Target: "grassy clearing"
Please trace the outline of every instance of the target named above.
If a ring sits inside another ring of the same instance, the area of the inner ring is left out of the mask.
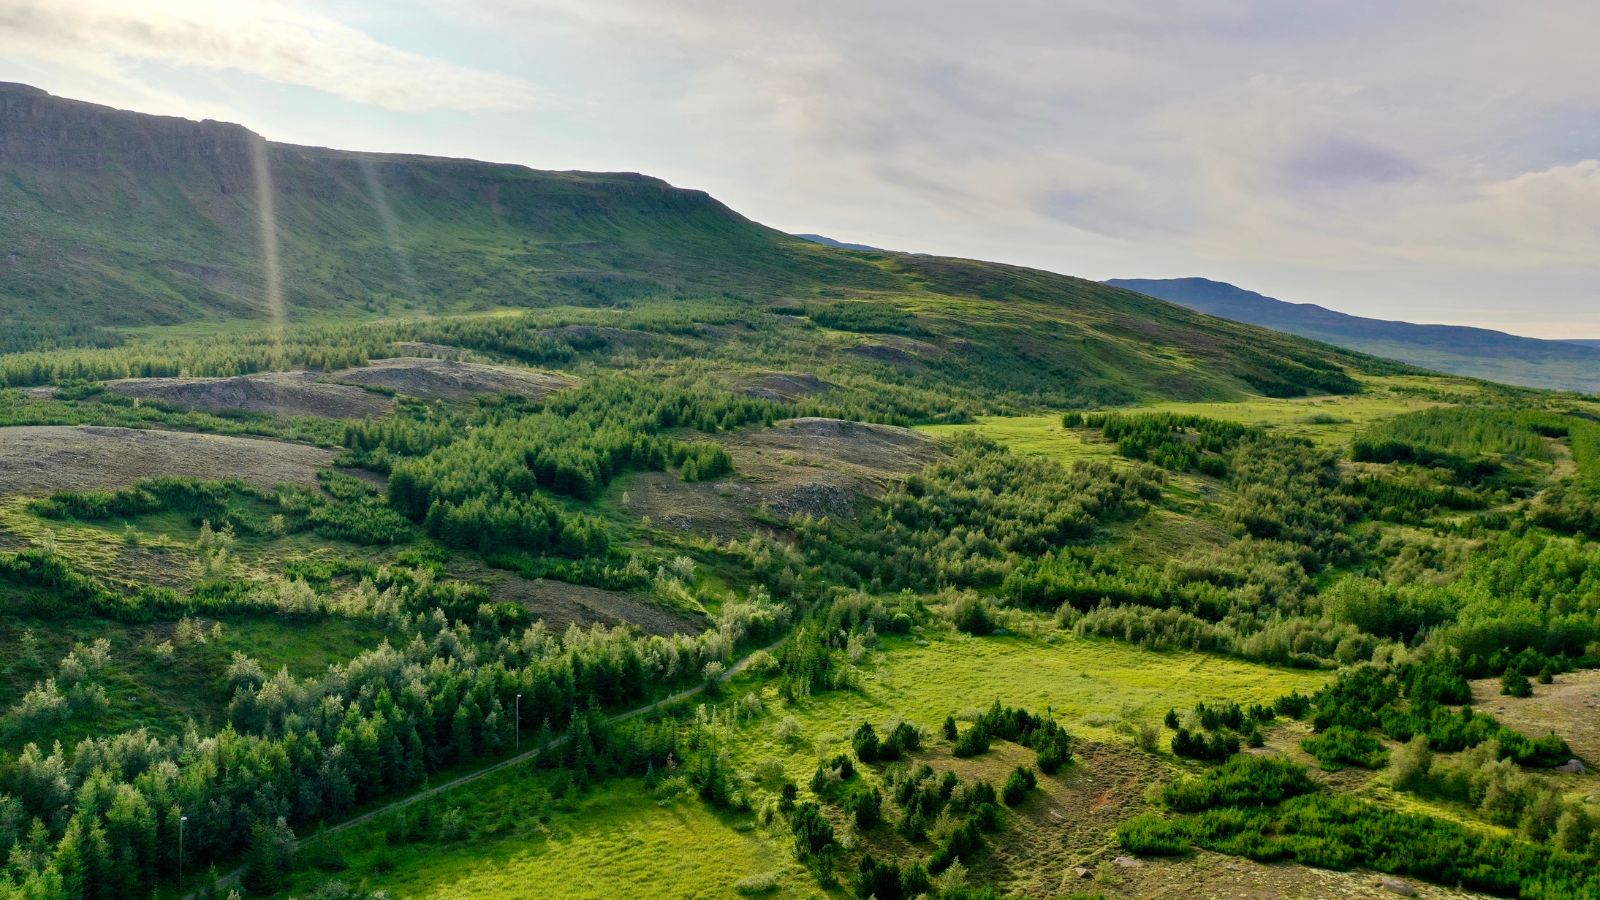
[[[1281,435],[1303,437],[1324,446],[1344,446],[1370,423],[1442,403],[1430,389],[1436,381],[1456,391],[1465,388],[1461,382],[1415,377],[1370,378],[1364,394],[1280,399],[1262,397],[1230,402],[1168,402],[1121,408],[1126,411],[1190,414],[1262,427]],[[969,424],[923,426],[918,429],[940,438],[974,430],[1018,451],[1049,456],[1063,462],[1090,459],[1115,458],[1115,444],[1104,440],[1092,429],[1064,429],[1059,414],[1018,416],[984,416]]]
[[[1304,437],[1322,446],[1342,446],[1371,423],[1407,412],[1440,405],[1445,402],[1438,390],[1445,388],[1458,392],[1470,388],[1459,381],[1415,376],[1364,379],[1364,393],[1344,396],[1317,396],[1285,399],[1255,398],[1234,402],[1166,402],[1128,408],[1142,412],[1166,412],[1197,415],[1262,427],[1284,436]]]
[[[815,757],[848,748],[849,737],[863,721],[881,724],[900,717],[932,730],[948,715],[987,706],[997,698],[1004,704],[1040,711],[1050,710],[1077,734],[1110,740],[1115,720],[1157,721],[1169,707],[1186,708],[1198,701],[1233,700],[1243,703],[1267,702],[1294,690],[1311,691],[1326,681],[1326,673],[1274,668],[1202,653],[1149,651],[1117,642],[1061,635],[1052,641],[1021,635],[979,638],[955,635],[929,640],[926,646],[896,639],[864,669],[860,690],[829,693],[785,709],[766,687],[766,700],[775,713],[756,722],[732,750],[746,768],[763,757],[777,757],[802,784],[815,766]],[[785,745],[774,736],[778,723],[787,716],[796,717],[810,745]]]
[[[1114,823],[1143,804],[1143,791],[1164,765],[1156,758],[1131,752],[1111,727],[1118,718],[1154,722],[1168,708],[1216,698],[1260,703],[1295,689],[1310,690],[1325,680],[1321,673],[1277,669],[1198,653],[1159,653],[1101,640],[1015,636],[980,638],[952,635],[926,640],[895,639],[863,665],[860,689],[834,692],[785,706],[767,681],[751,674],[731,685],[725,703],[748,691],[762,695],[770,712],[732,733],[728,746],[737,767],[748,775],[758,761],[775,757],[800,784],[807,783],[818,757],[848,750],[849,736],[861,721],[880,723],[903,716],[935,732],[944,715],[985,705],[996,697],[1011,705],[1052,710],[1082,736],[1079,764],[1043,781],[1039,796],[1016,814],[982,866],[986,879],[1032,890],[1060,877],[1061,867],[1096,856]],[[811,875],[794,863],[786,834],[753,826],[749,816],[716,814],[691,797],[655,799],[636,778],[612,781],[586,795],[551,798],[552,776],[519,767],[437,800],[432,816],[460,807],[467,834],[451,841],[437,836],[420,843],[388,842],[382,820],[332,839],[339,864],[300,872],[296,893],[333,878],[406,897],[499,898],[558,893],[564,897],[670,896],[726,898],[743,878],[777,872],[778,887],[764,897],[822,897]],[[940,770],[953,769],[966,779],[1001,780],[1013,766],[1031,762],[1032,752],[1005,742],[974,760],[951,759],[944,742],[934,737],[925,757]],[[786,745],[775,737],[780,721],[797,718],[803,739]],[[872,838],[899,846],[886,832]]]
[[[442,800],[440,810],[461,807],[469,834],[459,840],[389,847],[380,823],[334,839],[348,868],[336,874],[318,869],[299,873],[293,893],[303,893],[333,878],[410,898],[512,898],[551,896],[577,898],[734,896],[740,879],[776,872],[778,888],[762,896],[821,897],[807,874],[793,861],[786,843],[750,826],[749,817],[718,816],[691,796],[656,801],[637,779],[616,780],[585,795],[552,800],[546,787],[548,779],[519,768]]]
[[[1060,415],[1037,415],[1033,416],[984,416],[969,424],[920,426],[918,430],[937,437],[948,437],[967,432],[979,432],[1017,451],[1048,456],[1063,462],[1070,462],[1083,459],[1100,459],[1115,458],[1115,444],[1101,439],[1086,429],[1069,429],[1062,427]]]

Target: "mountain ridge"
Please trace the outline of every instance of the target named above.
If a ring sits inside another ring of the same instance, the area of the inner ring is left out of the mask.
[[[636,173],[550,172],[518,165],[406,154],[368,153],[270,142],[239,125],[117,110],[14,85],[0,85],[0,208],[0,312],[21,318],[66,314],[110,325],[168,324],[209,317],[264,315],[264,301],[253,287],[262,272],[255,153],[266,157],[291,312],[358,308],[351,297],[389,294],[365,305],[428,309],[490,306],[528,296],[576,299],[650,289],[720,290],[733,282],[782,285],[795,256],[811,257],[813,245],[750,221],[705,193]],[[804,259],[806,269],[852,269],[852,279],[872,283],[876,270],[841,255]],[[737,277],[720,269],[732,249],[740,255]],[[467,249],[495,257],[494,265],[474,265]],[[396,297],[407,281],[428,298]],[[120,296],[138,302],[94,303],[96,296]]]
[[[1183,307],[1070,276],[996,263],[911,254],[844,252],[754,222],[708,194],[635,173],[554,172],[473,160],[347,151],[270,142],[240,126],[121,111],[35,91],[0,88],[0,315],[42,333],[69,323],[89,329],[220,321],[463,313],[503,309],[653,307],[669,329],[700,329],[693,317],[710,300],[738,310],[733,321],[759,336],[775,309],[809,322],[827,353],[846,353],[895,376],[980,385],[1028,404],[1066,405],[1358,390],[1349,373],[1399,371],[1394,364],[1191,312]],[[279,279],[267,278],[271,246]]]
[[[1104,283],[1177,303],[1200,312],[1326,342],[1436,370],[1530,387],[1590,391],[1600,390],[1600,349],[1575,341],[1544,340],[1470,326],[1419,323],[1355,316],[1315,304],[1285,301],[1219,281],[1195,277],[1172,279],[1113,278]]]

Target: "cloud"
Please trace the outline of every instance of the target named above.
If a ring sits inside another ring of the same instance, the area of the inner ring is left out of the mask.
[[[207,2],[203,0],[142,0],[0,0],[0,47],[7,53],[52,59],[76,58],[83,67],[100,70],[129,64],[160,63],[182,68],[241,72],[278,83],[312,88],[354,101],[402,111],[442,109],[499,110],[528,108],[538,97],[526,81],[398,49],[316,11],[270,2]]]
[[[313,11],[312,0],[200,4],[200,0],[0,0],[0,57],[70,57],[99,76],[182,90],[166,68],[242,72],[395,109],[540,109],[539,117],[452,116],[461,127],[420,132],[419,120],[332,112],[301,130],[311,112],[239,91],[194,92],[244,111],[270,107],[275,131],[335,145],[482,156],[556,167],[632,169],[708,190],[744,213],[781,228],[849,234],[871,244],[994,258],[1094,277],[1116,274],[1218,274],[1295,298],[1369,312],[1445,319],[1437,307],[1472,294],[1492,305],[1515,272],[1550,309],[1597,281],[1594,167],[1600,62],[1587,45],[1600,25],[1600,4],[1579,0],[1516,5],[1493,0],[1455,0],[1443,16],[1438,0],[1361,0],[1303,5],[1272,0],[1007,0],[812,0],[803,4],[734,0],[341,0]]]
[[[1410,180],[1422,174],[1423,168],[1419,163],[1397,152],[1360,138],[1342,136],[1310,137],[1282,163],[1282,174],[1288,186],[1315,189],[1339,189],[1388,184]]]

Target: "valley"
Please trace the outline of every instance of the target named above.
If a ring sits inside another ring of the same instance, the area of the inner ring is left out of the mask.
[[[0,89],[0,241],[23,248],[0,284],[0,308],[25,337],[0,359],[0,898],[699,896],[823,897],[1595,896],[1600,843],[1591,705],[1600,701],[1600,405],[1593,398],[1456,377],[1206,315],[1095,282],[1010,265],[809,243],[747,220],[707,195],[646,178],[275,145],[237,126],[137,116],[10,86]],[[275,207],[282,303],[262,293],[261,210]]]

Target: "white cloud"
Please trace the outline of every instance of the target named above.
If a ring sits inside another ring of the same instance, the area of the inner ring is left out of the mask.
[[[103,72],[131,64],[159,63],[181,68],[241,72],[279,83],[313,88],[354,101],[404,111],[440,109],[497,110],[526,108],[535,102],[535,91],[525,81],[398,49],[314,10],[269,2],[212,2],[189,0],[0,0],[0,52],[59,61],[72,58],[82,67]]]
[[[1086,276],[1212,274],[1284,296],[1369,313],[1444,320],[1474,302],[1472,317],[1489,322],[1507,284],[1524,284],[1537,301],[1503,313],[1541,322],[1592,304],[1599,277],[1594,195],[1600,61],[1587,46],[1600,26],[1600,4],[1581,0],[1516,5],[1490,0],[1345,0],[1339,3],[1159,0],[812,0],[802,3],[730,0],[337,0],[325,7],[164,1],[0,0],[0,60],[33,53],[140,86],[180,94],[171,68],[240,71],[395,109],[485,109],[440,128],[416,117],[314,115],[309,104],[257,103],[247,91],[210,91],[274,137],[510,160],[558,168],[631,168],[705,190],[769,224],[915,250],[997,258]],[[492,114],[537,103],[539,117]]]

